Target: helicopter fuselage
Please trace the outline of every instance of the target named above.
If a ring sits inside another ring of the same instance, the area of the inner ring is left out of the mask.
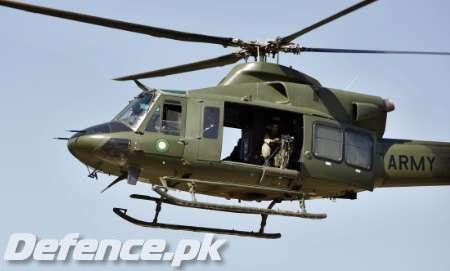
[[[308,198],[343,198],[354,199],[359,191],[370,191],[378,187],[388,187],[438,185],[450,185],[450,144],[403,140],[383,139],[388,111],[394,110],[392,102],[379,97],[322,87],[315,79],[289,68],[273,64],[258,62],[236,66],[218,86],[184,92],[159,90],[150,92],[145,91],[137,98],[141,103],[133,102],[111,122],[90,128],[73,136],[68,143],[70,151],[82,162],[102,172],[115,175],[127,175],[130,183],[135,179],[143,182],[167,186],[189,191],[195,182],[195,192],[209,195],[246,200],[296,199],[298,191]],[[294,141],[289,163],[283,168],[263,164],[259,158],[267,127],[275,119],[286,133],[293,137]],[[224,156],[225,145],[229,129],[241,135],[232,153]],[[124,117],[128,120],[135,110],[140,116],[133,118],[131,126],[123,123]]]

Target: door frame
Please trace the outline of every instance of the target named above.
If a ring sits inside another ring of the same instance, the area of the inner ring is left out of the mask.
[[[205,100],[201,105],[200,115],[201,123],[199,129],[199,145],[197,157],[198,160],[209,161],[220,161],[221,155],[223,136],[223,130],[224,108],[224,102],[216,100]],[[219,117],[217,129],[218,129],[217,136],[216,138],[204,138],[205,110],[208,107],[213,107],[219,109]]]
[[[185,138],[182,139],[182,142],[185,146],[184,159],[188,161],[220,161],[220,158],[222,146],[223,128],[224,108],[224,102],[221,100],[217,100],[198,98],[189,98],[187,104]],[[209,106],[219,108],[218,137],[213,139],[203,137],[204,109]]]

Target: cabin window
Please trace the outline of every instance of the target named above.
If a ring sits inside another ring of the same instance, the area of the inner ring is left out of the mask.
[[[345,145],[346,143],[345,152],[345,157],[346,161],[349,165],[364,169],[369,170],[372,166],[373,144],[374,145],[372,137],[368,134],[354,131],[348,129],[345,133]]]
[[[145,131],[152,132],[159,132],[160,130],[161,124],[160,115],[161,115],[160,111],[160,107],[158,106],[155,110],[151,116],[149,121],[148,122]]]
[[[206,138],[214,139],[218,138],[219,125],[220,113],[220,109],[216,107],[205,107],[204,109],[203,124],[203,137]]]
[[[339,162],[342,161],[343,145],[343,133],[342,129],[337,127],[320,124],[316,124],[314,128],[314,143],[313,141],[314,148],[314,152],[315,156],[320,158],[327,159]]]
[[[161,125],[161,131],[165,133],[175,135],[179,135],[180,133],[181,122],[182,112],[182,107],[180,103],[178,102],[166,102],[163,107],[163,113]]]

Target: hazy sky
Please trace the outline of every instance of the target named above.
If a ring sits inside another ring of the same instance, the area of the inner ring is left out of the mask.
[[[52,140],[56,136],[67,136],[66,129],[81,129],[111,119],[139,90],[132,84],[111,81],[113,77],[220,55],[231,51],[217,46],[177,42],[30,14],[0,7],[0,75],[1,89],[0,112],[2,128],[0,136],[2,180],[0,199],[3,214],[0,220],[0,270],[50,270],[73,269],[96,270],[100,269],[167,270],[171,268],[168,263],[87,263],[45,264],[33,262],[11,264],[3,262],[3,251],[12,232],[32,232],[40,238],[59,239],[72,232],[80,232],[84,238],[123,240],[165,238],[173,249],[181,238],[203,239],[203,234],[138,228],[123,221],[112,213],[112,207],[128,207],[137,217],[153,216],[152,205],[130,200],[128,194],[148,192],[149,188],[143,185],[133,187],[121,184],[104,194],[98,193],[113,177],[103,176],[96,182],[87,178],[86,168],[69,154],[64,143]],[[326,221],[305,221],[288,218],[269,218],[267,231],[283,233],[282,240],[259,240],[235,237],[226,237],[230,245],[222,252],[223,263],[188,263],[184,269],[207,270],[213,268],[224,270],[389,270],[450,270],[450,230],[450,187],[385,189],[361,193],[356,201],[338,200],[334,203],[327,200],[315,201],[308,204],[310,211],[329,213]],[[299,56],[281,55],[281,64],[292,66],[317,78],[327,87],[344,88],[356,77],[350,89],[394,99],[398,109],[389,115],[386,137],[450,141],[450,58],[419,56],[313,55],[306,54]],[[28,2],[147,24],[196,32],[239,37],[243,39],[267,39],[293,32],[350,5],[355,1],[187,1],[102,0],[80,1],[32,1]],[[424,50],[450,50],[450,5],[449,1],[396,0],[379,2],[304,36],[299,42],[307,46],[347,48]],[[257,230],[260,217],[210,213],[186,209],[166,208],[160,215],[166,221]],[[160,88],[191,89],[214,85],[228,72],[231,66],[145,81],[149,85]],[[294,203],[280,205],[286,208],[297,208]]]

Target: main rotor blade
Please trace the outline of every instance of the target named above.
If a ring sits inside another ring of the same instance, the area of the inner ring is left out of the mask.
[[[446,52],[426,51],[410,51],[388,50],[370,50],[350,49],[346,49],[324,48],[315,48],[301,47],[300,50],[302,52],[308,52],[331,53],[339,53],[362,54],[400,54],[423,55],[445,55],[449,56],[450,52]]]
[[[324,25],[357,10],[370,4],[378,0],[364,0],[337,13],[313,24],[303,29],[288,36],[285,36],[277,41],[281,44],[285,44],[290,42],[303,35]]]
[[[225,55],[215,58],[208,59],[196,62],[166,68],[147,72],[116,78],[113,80],[122,81],[133,80],[140,79],[158,77],[188,72],[199,70],[227,65],[232,64],[246,57],[248,55],[243,51]]]
[[[225,46],[237,46],[238,41],[230,37],[223,37],[206,35],[179,31],[156,27],[133,23],[78,13],[69,11],[61,10],[14,1],[6,0],[0,0],[0,6],[8,7],[30,12],[81,22],[110,28],[123,30],[136,33],[144,34],[156,37],[172,39],[181,41],[219,44]]]

